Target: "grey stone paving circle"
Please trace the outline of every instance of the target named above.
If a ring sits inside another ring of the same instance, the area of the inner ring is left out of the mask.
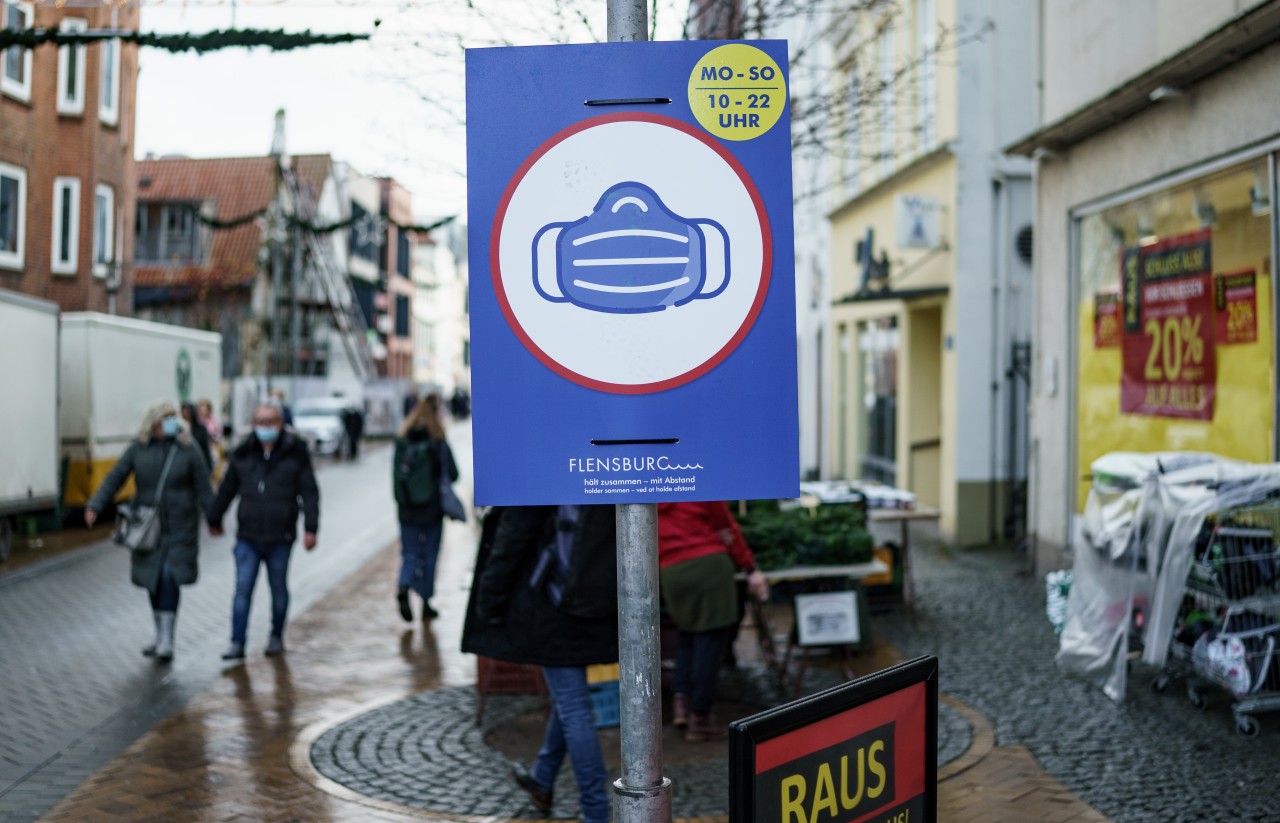
[[[311,763],[324,776],[365,796],[423,810],[462,815],[510,817],[535,816],[526,796],[513,783],[510,770],[516,763],[487,743],[488,736],[526,715],[543,712],[542,700],[533,696],[490,696],[482,725],[476,724],[477,696],[473,687],[453,687],[422,693],[375,709],[325,731],[311,747]],[[664,774],[673,780],[673,813],[676,818],[727,815],[729,782],[726,744],[718,749],[723,756],[666,764]],[[752,667],[742,667],[721,676],[720,699],[765,707],[785,702],[765,670]],[[939,706],[939,766],[963,754],[972,742],[972,730],[966,720],[944,703]],[[555,787],[554,819],[578,818],[577,790],[569,763],[564,764]],[[816,691],[839,682],[835,675],[820,670],[809,675],[806,692]]]

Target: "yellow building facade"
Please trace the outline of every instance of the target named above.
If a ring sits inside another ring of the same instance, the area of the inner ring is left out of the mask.
[[[894,14],[858,14],[835,39],[842,124],[831,212],[831,390],[826,472],[831,478],[880,480],[913,491],[920,503],[941,508],[943,534],[958,543],[985,542],[1006,533],[1014,477],[1004,469],[1026,456],[1017,444],[999,452],[1009,427],[1026,427],[992,385],[1006,386],[1010,340],[1030,335],[1018,326],[1016,303],[1031,296],[1013,287],[1012,238],[1023,224],[1029,225],[1030,181],[1023,168],[1003,169],[990,147],[988,129],[1003,79],[981,68],[1000,44],[984,36],[997,22],[968,13],[966,0],[918,0],[898,5]]]

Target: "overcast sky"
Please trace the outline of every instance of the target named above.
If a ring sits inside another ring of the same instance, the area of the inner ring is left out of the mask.
[[[465,211],[465,146],[462,48],[478,46],[588,41],[605,38],[604,14],[607,0],[473,0],[474,11],[465,0],[238,0],[234,25],[247,28],[373,33],[371,41],[279,52],[233,48],[196,56],[142,48],[138,95],[136,152],[138,156],[176,154],[199,157],[264,155],[270,148],[275,110],[287,111],[287,147],[290,153],[329,153],[365,173],[394,176],[413,192],[415,213],[422,218]],[[143,0],[142,31],[198,32],[231,27],[233,12],[229,0]],[[687,0],[659,0],[659,40],[677,37]]]

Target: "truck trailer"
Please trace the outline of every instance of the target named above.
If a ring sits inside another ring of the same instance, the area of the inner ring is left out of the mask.
[[[22,516],[56,509],[59,486],[58,376],[59,358],[59,310],[56,304],[6,290],[0,290],[0,390],[4,398],[0,405],[0,562],[8,557],[16,518]]]
[[[147,406],[161,399],[177,404],[209,399],[218,407],[222,390],[221,334],[98,313],[67,313],[62,316],[60,364],[61,405],[59,414],[62,452],[68,462],[64,504],[68,507],[83,507],[134,438]],[[131,480],[116,498],[125,500],[135,494]]]

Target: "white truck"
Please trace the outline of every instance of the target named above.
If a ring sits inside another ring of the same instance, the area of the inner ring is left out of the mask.
[[[137,433],[143,413],[157,399],[178,403],[210,399],[218,408],[222,392],[221,334],[96,313],[67,313],[62,316],[61,349],[61,392],[60,421],[62,452],[68,463],[64,502],[67,507],[83,507]],[[131,481],[117,499],[129,498],[134,492]]]
[[[59,487],[58,376],[59,320],[57,304],[0,289],[0,407],[0,563],[9,556],[15,516],[56,509]]]

